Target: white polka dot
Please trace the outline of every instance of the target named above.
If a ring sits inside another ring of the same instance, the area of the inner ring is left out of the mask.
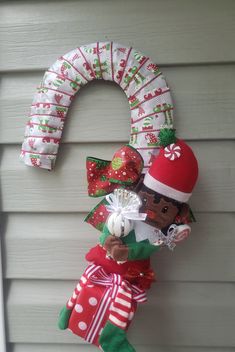
[[[92,173],[89,175],[92,177],[95,175]]]
[[[82,313],[83,312],[83,308],[82,305],[78,304],[76,304],[75,307],[75,311],[78,313]]]
[[[99,215],[103,215],[103,212],[100,212]]]
[[[91,297],[90,299],[89,297],[89,304],[93,306],[97,305],[97,303],[98,303],[96,298],[95,297]]]
[[[78,326],[80,330],[86,330],[87,328],[87,324],[84,322],[79,322]]]
[[[125,155],[125,152],[122,152],[121,155]]]
[[[123,175],[126,175],[126,172],[123,172]]]

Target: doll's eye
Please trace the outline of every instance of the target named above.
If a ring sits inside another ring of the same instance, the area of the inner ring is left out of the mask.
[[[162,213],[166,213],[168,210],[168,206],[164,206],[166,207],[163,207],[161,211]]]
[[[145,197],[143,200],[144,205],[145,204],[147,203],[147,199]]]

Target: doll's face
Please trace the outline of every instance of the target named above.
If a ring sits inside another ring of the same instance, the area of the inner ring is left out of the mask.
[[[141,212],[148,213],[145,221],[146,223],[159,229],[163,229],[173,223],[176,216],[179,212],[179,209],[175,201],[174,201],[158,194],[152,192],[145,187],[143,189],[139,190],[138,194],[142,201],[142,205],[140,209]]]

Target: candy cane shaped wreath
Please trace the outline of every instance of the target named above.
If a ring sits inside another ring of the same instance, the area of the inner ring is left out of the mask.
[[[42,81],[34,97],[28,122],[26,126],[25,134],[21,152],[21,158],[26,165],[34,166],[51,170],[54,166],[63,129],[69,107],[73,98],[80,88],[90,81],[97,79],[102,79],[116,82],[124,91],[128,99],[131,112],[131,132],[129,144],[138,150],[143,157],[145,166],[144,172],[146,172],[154,157],[158,152],[158,134],[161,125],[173,120],[173,106],[169,88],[158,66],[148,57],[132,48],[111,42],[98,42],[76,48],[58,59],[45,73]]]

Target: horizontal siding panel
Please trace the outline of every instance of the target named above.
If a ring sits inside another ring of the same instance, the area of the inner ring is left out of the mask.
[[[80,344],[79,346],[75,345],[61,344],[10,344],[9,348],[9,352],[68,352],[83,352],[95,352],[95,347],[91,345],[84,345]],[[212,347],[214,348],[200,347],[182,347],[184,346],[176,347],[166,347],[154,345],[153,346],[145,345],[143,346],[134,344],[134,346],[138,352],[234,352],[233,348],[221,348]]]
[[[3,238],[4,272],[4,278],[47,279],[68,279],[75,280],[79,279],[87,264],[84,258],[89,249],[97,243],[100,233],[88,224],[83,221],[85,214],[15,214],[5,216],[5,234]],[[152,256],[152,264],[156,273],[158,281],[203,281],[230,282],[235,281],[235,273],[234,250],[235,244],[234,231],[235,213],[196,213],[197,223],[192,225],[192,233],[189,239],[176,247],[173,253],[165,249]]]
[[[230,62],[235,60],[235,50],[232,44],[235,27],[234,19],[235,9],[234,2],[230,0],[219,1],[215,0],[201,0],[196,2],[192,0],[160,1],[149,0],[145,2],[139,0],[111,2],[94,0],[90,1],[66,1],[66,8],[56,1],[50,2],[39,1],[34,3],[25,2],[1,3],[1,27],[2,37],[0,63],[1,70],[7,70],[43,68],[48,66],[50,62],[71,49],[80,45],[99,40],[113,40],[127,45],[131,45],[154,58],[160,64],[190,63],[201,62]]]
[[[130,118],[128,102],[122,91],[110,82],[93,82],[79,92],[70,109],[55,170],[51,172],[27,167],[19,161],[20,145],[23,139],[25,125],[35,89],[41,80],[45,69],[64,53],[78,46],[99,40],[112,40],[140,50],[159,64],[171,88],[175,107],[175,125],[179,136],[189,141],[199,159],[200,167],[200,179],[190,203],[197,219],[190,238],[178,246],[173,253],[164,249],[152,257],[153,266],[157,274],[157,282],[150,291],[148,302],[139,308],[136,318],[128,334],[138,352],[232,352],[235,348],[234,324],[235,320],[235,296],[234,227],[235,211],[234,94],[235,48],[233,43],[235,28],[235,2],[231,0],[176,0],[146,0],[136,0],[112,2],[103,0],[57,1],[24,1],[0,2],[0,28],[2,40],[0,44],[0,65],[1,79],[0,102],[0,152],[1,209],[3,213],[1,218],[3,263],[8,352],[92,352],[96,347],[87,345],[84,341],[68,332],[59,331],[57,327],[58,313],[72,292],[76,283],[87,264],[84,258],[85,252],[98,241],[99,233],[83,221],[84,215],[100,200],[87,197],[85,164],[86,156],[91,155],[110,160],[117,148],[129,140]]]
[[[1,176],[2,192],[2,207],[3,211],[32,212],[62,211],[67,212],[88,211],[92,206],[97,204],[97,199],[92,199],[87,196],[86,184],[85,160],[86,156],[91,155],[105,159],[111,159],[113,154],[121,145],[113,143],[111,144],[80,144],[62,145],[60,149],[55,171],[49,172],[45,170],[39,170],[31,167],[27,167],[19,160],[20,146],[4,146],[2,149]],[[234,151],[235,141],[224,141],[219,143],[216,141],[199,141],[190,143],[199,160],[200,170],[200,175],[198,184],[195,189],[194,194],[190,203],[194,211],[221,212],[230,212],[235,210],[235,189],[234,185],[235,173],[235,156]]]
[[[235,337],[233,333],[233,325],[235,317],[235,288],[233,284],[193,283],[159,283],[149,292],[149,302],[139,308],[134,322],[129,331],[130,340],[138,344],[182,346],[221,346],[230,347],[235,346]],[[62,281],[46,281],[13,280],[8,287],[6,308],[8,319],[8,336],[9,342],[16,343],[62,343],[82,343],[81,339],[67,332],[61,332],[56,327],[58,313],[61,307],[72,292],[75,283]]]
[[[166,67],[162,69],[172,90],[173,98],[175,102],[175,126],[179,135],[187,139],[227,139],[235,137],[234,118],[235,120],[234,106],[235,84],[233,78],[235,74],[235,65],[220,66],[175,67]],[[63,137],[63,142],[125,141],[129,139],[130,125],[130,111],[126,97],[116,84],[109,82],[101,82],[95,81],[79,92],[70,109]],[[0,143],[22,143],[24,131],[33,95],[43,76],[43,72],[34,73],[4,74],[2,78],[2,86],[0,98],[0,113],[4,118],[0,120]]]

